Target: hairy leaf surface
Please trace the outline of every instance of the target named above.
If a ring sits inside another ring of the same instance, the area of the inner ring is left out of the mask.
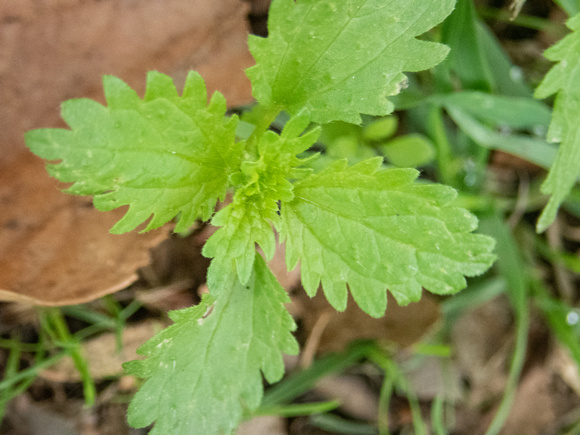
[[[170,316],[174,323],[142,346],[138,352],[148,358],[124,364],[127,372],[148,379],[130,404],[128,419],[132,427],[144,427],[156,421],[152,434],[230,434],[241,420],[244,409],[253,410],[259,405],[263,392],[261,370],[269,382],[275,382],[282,377],[284,370],[281,352],[295,354],[298,350],[297,344],[290,331],[295,329],[294,321],[283,306],[290,300],[260,256],[256,256],[252,276],[246,285],[241,284],[229,261],[220,263],[214,260],[208,273],[208,283],[212,296],[205,295],[201,303],[195,307],[171,312]]]
[[[442,21],[453,9],[456,0],[275,0],[271,6],[268,25],[269,33],[268,38],[250,37],[249,45],[257,65],[247,70],[252,85],[254,97],[264,106],[276,106],[293,114],[305,108],[311,111],[314,122],[323,123],[338,120],[360,124],[360,113],[385,116],[394,109],[387,97],[398,93],[405,83],[404,71],[417,71],[430,68],[445,59],[448,49],[443,45],[419,40],[415,38]]]
[[[479,275],[490,267],[495,257],[491,252],[495,242],[487,236],[471,233],[477,226],[477,219],[466,210],[449,205],[456,195],[452,188],[433,184],[422,184],[415,182],[418,172],[413,169],[380,169],[381,159],[372,158],[349,168],[344,161],[336,162],[326,170],[296,183],[294,187],[294,200],[282,205],[283,235],[287,240],[287,262],[289,270],[301,262],[302,283],[309,294],[314,296],[320,283],[329,302],[339,310],[345,309],[347,298],[347,283],[355,300],[364,311],[376,317],[383,315],[386,307],[386,289],[390,290],[400,305],[420,300],[422,287],[434,293],[445,294],[457,292],[466,285],[464,276]]]
[[[552,119],[548,133],[548,142],[561,142],[556,159],[550,170],[547,178],[541,187],[542,192],[551,196],[538,221],[536,229],[540,232],[545,230],[554,220],[560,206],[572,188],[580,172],[580,14],[570,19],[567,24],[573,32],[544,52],[548,59],[559,62],[553,66],[535,92],[536,98],[543,98],[556,94]]]
[[[94,205],[105,212],[129,204],[127,214],[113,227],[112,232],[120,233],[130,231],[151,217],[146,230],[158,227],[179,215],[176,231],[184,231],[198,218],[208,219],[211,215],[217,199],[223,197],[228,186],[228,176],[239,168],[244,144],[235,144],[236,118],[225,118],[226,102],[221,94],[215,93],[209,105],[203,79],[196,73],[189,73],[181,98],[170,78],[156,71],[148,74],[146,95],[143,100],[121,80],[111,76],[104,77],[104,87],[108,108],[88,99],[69,100],[62,105],[62,117],[72,129],[43,129],[30,132],[26,135],[26,143],[33,152],[46,159],[61,161],[47,166],[50,174],[62,181],[74,183],[67,192],[82,195],[94,195]]]
[[[232,202],[213,217],[212,224],[222,227],[213,234],[204,246],[203,254],[208,257],[230,258],[234,260],[241,282],[245,283],[250,276],[255,254],[255,243],[259,244],[268,259],[273,257],[275,246],[275,237],[271,226],[279,227],[278,201],[290,201],[293,197],[291,179],[301,178],[309,170],[299,168],[305,161],[295,156],[311,147],[318,137],[319,133],[318,128],[300,136],[309,123],[308,115],[302,114],[293,118],[288,122],[280,135],[270,131],[263,135],[258,145],[259,160],[243,162],[240,173],[234,174],[233,178],[238,186]]]

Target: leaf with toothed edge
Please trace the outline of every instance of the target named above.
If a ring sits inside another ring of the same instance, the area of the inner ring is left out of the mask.
[[[556,159],[551,167],[547,178],[541,187],[542,193],[552,195],[537,221],[537,231],[542,233],[555,219],[559,208],[575,184],[580,173],[580,106],[580,13],[567,22],[568,27],[574,31],[553,46],[546,50],[545,57],[558,63],[551,68],[535,92],[536,98],[545,98],[551,95],[556,94],[552,119],[547,136],[548,142],[561,142]]]
[[[347,298],[347,284],[357,304],[367,313],[376,317],[382,316],[386,308],[386,289],[391,292],[399,304],[404,305],[420,299],[422,287],[436,294],[453,294],[466,286],[465,276],[479,275],[489,268],[495,258],[492,252],[494,240],[484,235],[471,233],[477,227],[477,219],[466,210],[450,205],[457,194],[451,187],[434,184],[424,184],[416,182],[418,171],[411,169],[381,169],[382,158],[372,158],[349,168],[344,160],[336,162],[322,172],[299,181],[294,186],[294,199],[282,205],[282,236],[286,241],[288,269],[293,269],[300,260],[303,287],[311,296],[315,294],[320,283],[329,302],[338,310],[345,310]]]
[[[300,159],[295,156],[312,147],[319,135],[319,128],[301,134],[311,121],[308,112],[302,112],[289,120],[280,135],[270,131],[263,135],[258,144],[258,160],[244,162],[239,173],[233,175],[232,179],[237,180],[237,188],[231,204],[216,213],[212,220],[212,224],[221,227],[207,240],[202,253],[207,257],[231,258],[235,263],[240,281],[244,284],[249,277],[256,252],[256,242],[262,249],[267,259],[271,261],[275,247],[275,238],[272,227],[280,228],[279,201],[290,201],[293,197],[291,179],[298,179],[309,173],[308,169],[299,167],[309,159]]]
[[[285,372],[281,353],[294,354],[298,353],[298,344],[291,333],[295,328],[295,323],[284,307],[289,298],[260,256],[256,256],[250,279],[246,285],[241,284],[230,262],[213,260],[208,273],[208,286],[212,295],[205,295],[198,306],[169,313],[173,323],[142,346],[137,351],[147,359],[128,362],[124,366],[129,373],[147,379],[129,406],[128,421],[134,427],[145,427],[156,422],[151,434],[230,434],[241,420],[244,411],[253,410],[259,406],[263,393],[261,371],[269,382],[277,382]]]
[[[453,9],[456,0],[427,1],[423,0],[276,0],[271,5],[268,23],[269,37],[250,36],[249,46],[257,65],[249,68],[247,74],[252,83],[253,95],[263,106],[274,106],[294,114],[305,108],[311,110],[313,122],[322,123],[339,120],[360,124],[360,113],[372,115],[386,115],[394,109],[387,97],[399,93],[406,80],[403,71],[417,71],[431,68],[445,58],[449,49],[441,44],[415,39],[442,21]]]
[[[48,160],[61,160],[48,165],[49,174],[62,181],[73,183],[67,192],[82,195],[93,195],[95,208],[105,211],[128,205],[127,214],[110,230],[115,233],[128,232],[149,219],[145,231],[159,227],[178,215],[177,232],[186,230],[197,218],[207,219],[211,216],[217,200],[223,198],[229,185],[228,176],[240,167],[244,144],[235,142],[236,117],[225,118],[226,102],[222,95],[215,92],[208,106],[205,85],[200,75],[192,71],[187,78],[182,96],[178,96],[177,91],[170,77],[152,71],[148,76],[146,95],[143,100],[120,79],[110,76],[103,78],[108,108],[88,99],[69,100],[62,105],[62,116],[71,129],[42,129],[29,132],[26,136],[26,144],[36,154]]]

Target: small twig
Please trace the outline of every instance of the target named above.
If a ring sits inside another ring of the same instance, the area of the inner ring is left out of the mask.
[[[310,367],[313,361],[316,351],[319,346],[321,339],[323,333],[331,319],[334,312],[330,310],[327,310],[322,313],[316,322],[311,332],[306,341],[300,361],[300,365],[302,368],[306,368]]]

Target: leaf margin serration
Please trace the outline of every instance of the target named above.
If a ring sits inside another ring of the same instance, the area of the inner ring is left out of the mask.
[[[547,138],[548,142],[561,142],[556,158],[549,171],[546,179],[541,186],[541,193],[551,195],[537,222],[536,227],[537,232],[543,232],[556,218],[558,210],[577,180],[579,174],[580,160],[580,125],[577,121],[580,114],[580,64],[577,54],[580,50],[580,13],[568,20],[566,25],[573,31],[544,52],[544,57],[557,63],[550,69],[534,92],[535,98],[546,98],[556,93],[551,123],[548,130]]]
[[[177,217],[176,232],[186,231],[198,218],[205,220],[210,218],[218,198],[222,201],[229,186],[229,175],[240,167],[243,151],[243,143],[234,141],[238,116],[225,117],[226,99],[218,92],[214,93],[208,105],[205,84],[199,73],[190,72],[185,82],[183,96],[179,96],[171,78],[154,70],[148,74],[145,95],[143,100],[122,80],[113,76],[103,76],[105,98],[110,106],[104,106],[90,99],[73,99],[62,103],[62,116],[70,129],[39,129],[28,132],[25,137],[26,144],[32,152],[48,160],[47,169],[50,175],[71,185],[65,192],[77,195],[91,195],[96,209],[107,211],[124,206],[129,206],[123,218],[112,227],[111,233],[122,233],[130,231],[147,221],[144,231],[152,230]],[[176,178],[176,167],[181,169],[181,179]],[[208,176],[212,163],[216,169]]]
[[[291,270],[300,262],[303,287],[311,297],[315,294],[320,284],[329,302],[340,312],[346,308],[348,286],[357,304],[371,316],[381,317],[386,309],[386,290],[390,291],[401,306],[420,299],[423,287],[435,294],[453,294],[466,286],[465,276],[477,276],[489,268],[496,258],[492,252],[495,242],[488,236],[473,233],[477,226],[477,218],[467,210],[451,205],[456,195],[455,190],[447,186],[415,182],[419,172],[413,169],[382,169],[382,158],[377,157],[349,166],[345,160],[334,162],[325,170],[295,183],[295,198],[290,202],[282,204],[282,222],[281,240],[285,240],[287,268]],[[361,238],[369,234],[360,231],[373,222],[382,230],[380,242]],[[440,269],[433,268],[430,263],[441,255],[430,252],[430,245],[419,249],[422,243],[432,243],[436,253],[440,248],[448,256],[438,260]],[[451,253],[444,243],[454,243],[468,249],[463,259],[460,249]],[[384,201],[390,197],[391,204],[402,204],[399,210],[390,210],[387,214]],[[421,201],[425,202],[424,217],[412,208]],[[301,191],[310,185],[320,193],[307,195]],[[400,237],[391,243],[388,239],[388,231],[393,231],[392,237]],[[414,228],[425,232],[424,236],[412,234]],[[400,252],[392,253],[386,248],[397,248]],[[370,193],[361,193],[364,186]],[[437,229],[440,233],[431,233],[432,229]],[[372,194],[377,198],[373,205]],[[316,234],[312,233],[311,228],[316,228]],[[300,206],[302,215],[297,215]],[[318,245],[313,239],[320,239]]]
[[[444,59],[449,48],[439,43],[416,39],[420,35],[439,23],[454,10],[455,0],[445,0],[429,4],[423,0],[415,0],[399,3],[392,1],[385,6],[384,1],[348,0],[338,2],[334,0],[274,0],[271,5],[268,24],[269,34],[267,38],[250,36],[248,44],[257,64],[245,71],[252,84],[253,94],[257,101],[266,106],[275,106],[292,114],[304,109],[311,110],[313,122],[324,123],[338,120],[357,124],[361,122],[360,114],[383,116],[389,114],[394,107],[387,97],[399,93],[406,83],[403,71],[412,72],[431,68]],[[308,43],[317,38],[324,38],[323,32],[330,27],[333,19],[345,15],[351,18],[345,27],[349,26],[353,20],[350,14],[355,8],[371,10],[361,12],[359,19],[365,19],[373,13],[386,15],[361,26],[361,33],[340,39],[346,31],[342,29],[330,37],[330,46],[335,43],[341,48],[330,56],[329,51],[314,50],[310,54]],[[337,78],[337,65],[355,65],[364,50],[365,65]],[[314,94],[319,93],[321,88],[333,95],[328,99],[333,105],[323,99],[314,105],[307,100]],[[360,83],[366,79],[366,93],[344,92],[354,83]],[[309,14],[314,8],[327,9],[318,13],[318,21],[310,20],[302,31],[301,24],[309,20]],[[391,36],[395,46],[380,47],[392,29],[396,29],[400,34]],[[277,82],[289,86],[296,83],[290,92],[276,92]],[[403,14],[416,20],[405,28],[400,22]],[[399,47],[401,41],[412,29],[413,35],[405,40],[406,46]],[[304,66],[311,61],[323,63],[317,68]],[[400,62],[396,71],[391,71],[386,67]],[[337,8],[345,8],[345,14],[337,14]],[[304,79],[314,71],[312,80]],[[297,85],[308,84],[304,90]]]
[[[123,365],[127,373],[147,379],[130,404],[128,417],[131,427],[145,427],[156,422],[151,434],[231,434],[245,413],[259,407],[263,393],[262,373],[270,383],[278,381],[284,374],[284,365],[281,353],[294,354],[298,353],[298,345],[292,333],[297,326],[284,305],[291,300],[271,272],[261,256],[256,256],[252,278],[247,284],[241,285],[229,260],[213,260],[208,273],[209,294],[203,295],[201,303],[196,306],[170,312],[170,318],[174,323],[157,334],[137,350],[147,359],[131,361]],[[172,412],[180,416],[173,419]]]

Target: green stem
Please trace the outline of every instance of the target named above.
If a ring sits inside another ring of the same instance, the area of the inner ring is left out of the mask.
[[[412,415],[413,427],[415,435],[427,435],[427,429],[421,415],[421,410],[418,398],[400,369],[394,361],[386,356],[378,347],[369,351],[368,358],[384,370],[385,381],[381,390],[381,396],[379,400],[381,405],[379,412],[379,427],[380,435],[389,434],[388,423],[388,405],[394,388],[406,395]]]
[[[434,106],[429,110],[427,127],[430,135],[437,149],[437,162],[440,180],[443,184],[454,185],[455,170],[454,172],[455,163],[450,143],[448,139],[443,122],[442,111],[439,107]]]
[[[96,388],[89,371],[86,359],[82,356],[79,343],[72,335],[69,330],[62,313],[59,309],[53,308],[49,308],[45,312],[47,322],[51,327],[51,329],[57,339],[63,343],[65,347],[69,348],[70,355],[81,377],[83,385],[83,391],[86,405],[90,406],[94,405],[96,396]]]
[[[66,350],[49,358],[27,369],[21,371],[0,382],[0,390],[5,389],[13,385],[21,380],[32,376],[36,377],[41,370],[48,367],[52,366],[62,358],[70,353],[68,350]]]
[[[527,299],[529,292],[529,282],[520,249],[511,231],[497,212],[490,216],[483,218],[480,223],[480,231],[494,237],[497,242],[496,249],[498,257],[497,266],[501,275],[505,278],[507,285],[506,289],[515,315],[516,338],[514,352],[503,397],[495,416],[485,435],[497,435],[500,431],[508,416],[515,397],[516,390],[525,360],[530,319],[527,304]]]

